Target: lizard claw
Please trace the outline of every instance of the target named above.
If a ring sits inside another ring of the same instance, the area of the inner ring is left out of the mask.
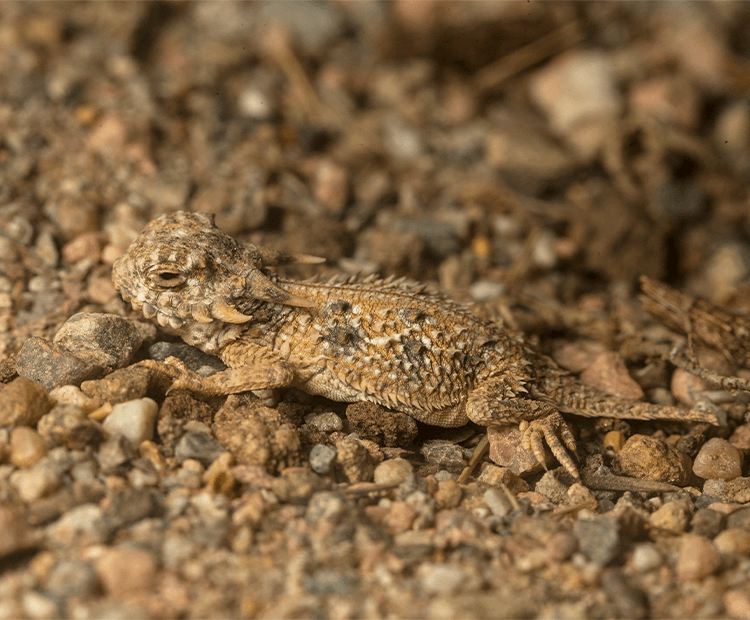
[[[190,370],[183,361],[173,356],[168,356],[163,363],[155,360],[143,360],[140,365],[168,376],[173,380],[171,385],[166,392],[167,395],[175,390],[183,389],[201,393],[206,391],[205,385],[206,381],[205,378]]]
[[[566,470],[576,479],[580,478],[578,470],[568,451],[572,452],[577,460],[577,448],[575,439],[567,424],[558,411],[554,411],[545,417],[522,423],[520,427],[522,434],[522,445],[528,450],[532,451],[540,464],[547,470],[544,454],[544,440],[554,456]]]

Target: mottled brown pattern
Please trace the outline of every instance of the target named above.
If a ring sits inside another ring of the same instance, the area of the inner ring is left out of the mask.
[[[206,352],[220,356],[229,368],[206,379],[190,372],[174,357],[163,363],[149,361],[144,364],[171,375],[175,386],[211,394],[227,394],[289,385],[342,402],[370,401],[406,413],[423,422],[444,427],[461,426],[470,420],[483,425],[520,424],[524,443],[542,461],[544,440],[567,470],[577,476],[577,469],[568,451],[576,452],[575,440],[559,411],[591,417],[688,420],[717,422],[712,414],[614,398],[582,384],[524,343],[521,335],[474,316],[465,306],[419,284],[403,280],[344,279],[325,282],[280,280],[267,267],[295,262],[320,262],[315,257],[288,254],[240,243],[216,229],[209,215],[177,212],[153,220],[114,266],[114,284],[132,307]]]

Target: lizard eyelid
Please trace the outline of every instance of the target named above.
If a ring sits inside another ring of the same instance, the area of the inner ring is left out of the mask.
[[[171,266],[167,267],[161,267],[157,269],[152,269],[148,274],[148,279],[150,284],[158,288],[174,288],[181,285],[185,282],[186,278],[185,274],[176,266]]]

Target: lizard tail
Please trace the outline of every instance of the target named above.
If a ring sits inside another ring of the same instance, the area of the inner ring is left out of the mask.
[[[596,417],[639,420],[668,420],[690,422],[701,422],[721,426],[725,423],[723,412],[720,408],[707,403],[707,410],[682,408],[671,406],[664,406],[612,396],[600,390],[582,384],[570,376],[557,376],[543,388],[544,394],[532,394],[536,398],[549,402],[562,412],[587,417]]]

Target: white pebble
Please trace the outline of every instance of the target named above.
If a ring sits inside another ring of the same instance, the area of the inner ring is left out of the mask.
[[[143,441],[153,439],[154,427],[158,409],[156,402],[149,398],[143,398],[114,405],[111,412],[103,423],[104,429],[111,435],[120,434],[124,436],[136,447]]]

